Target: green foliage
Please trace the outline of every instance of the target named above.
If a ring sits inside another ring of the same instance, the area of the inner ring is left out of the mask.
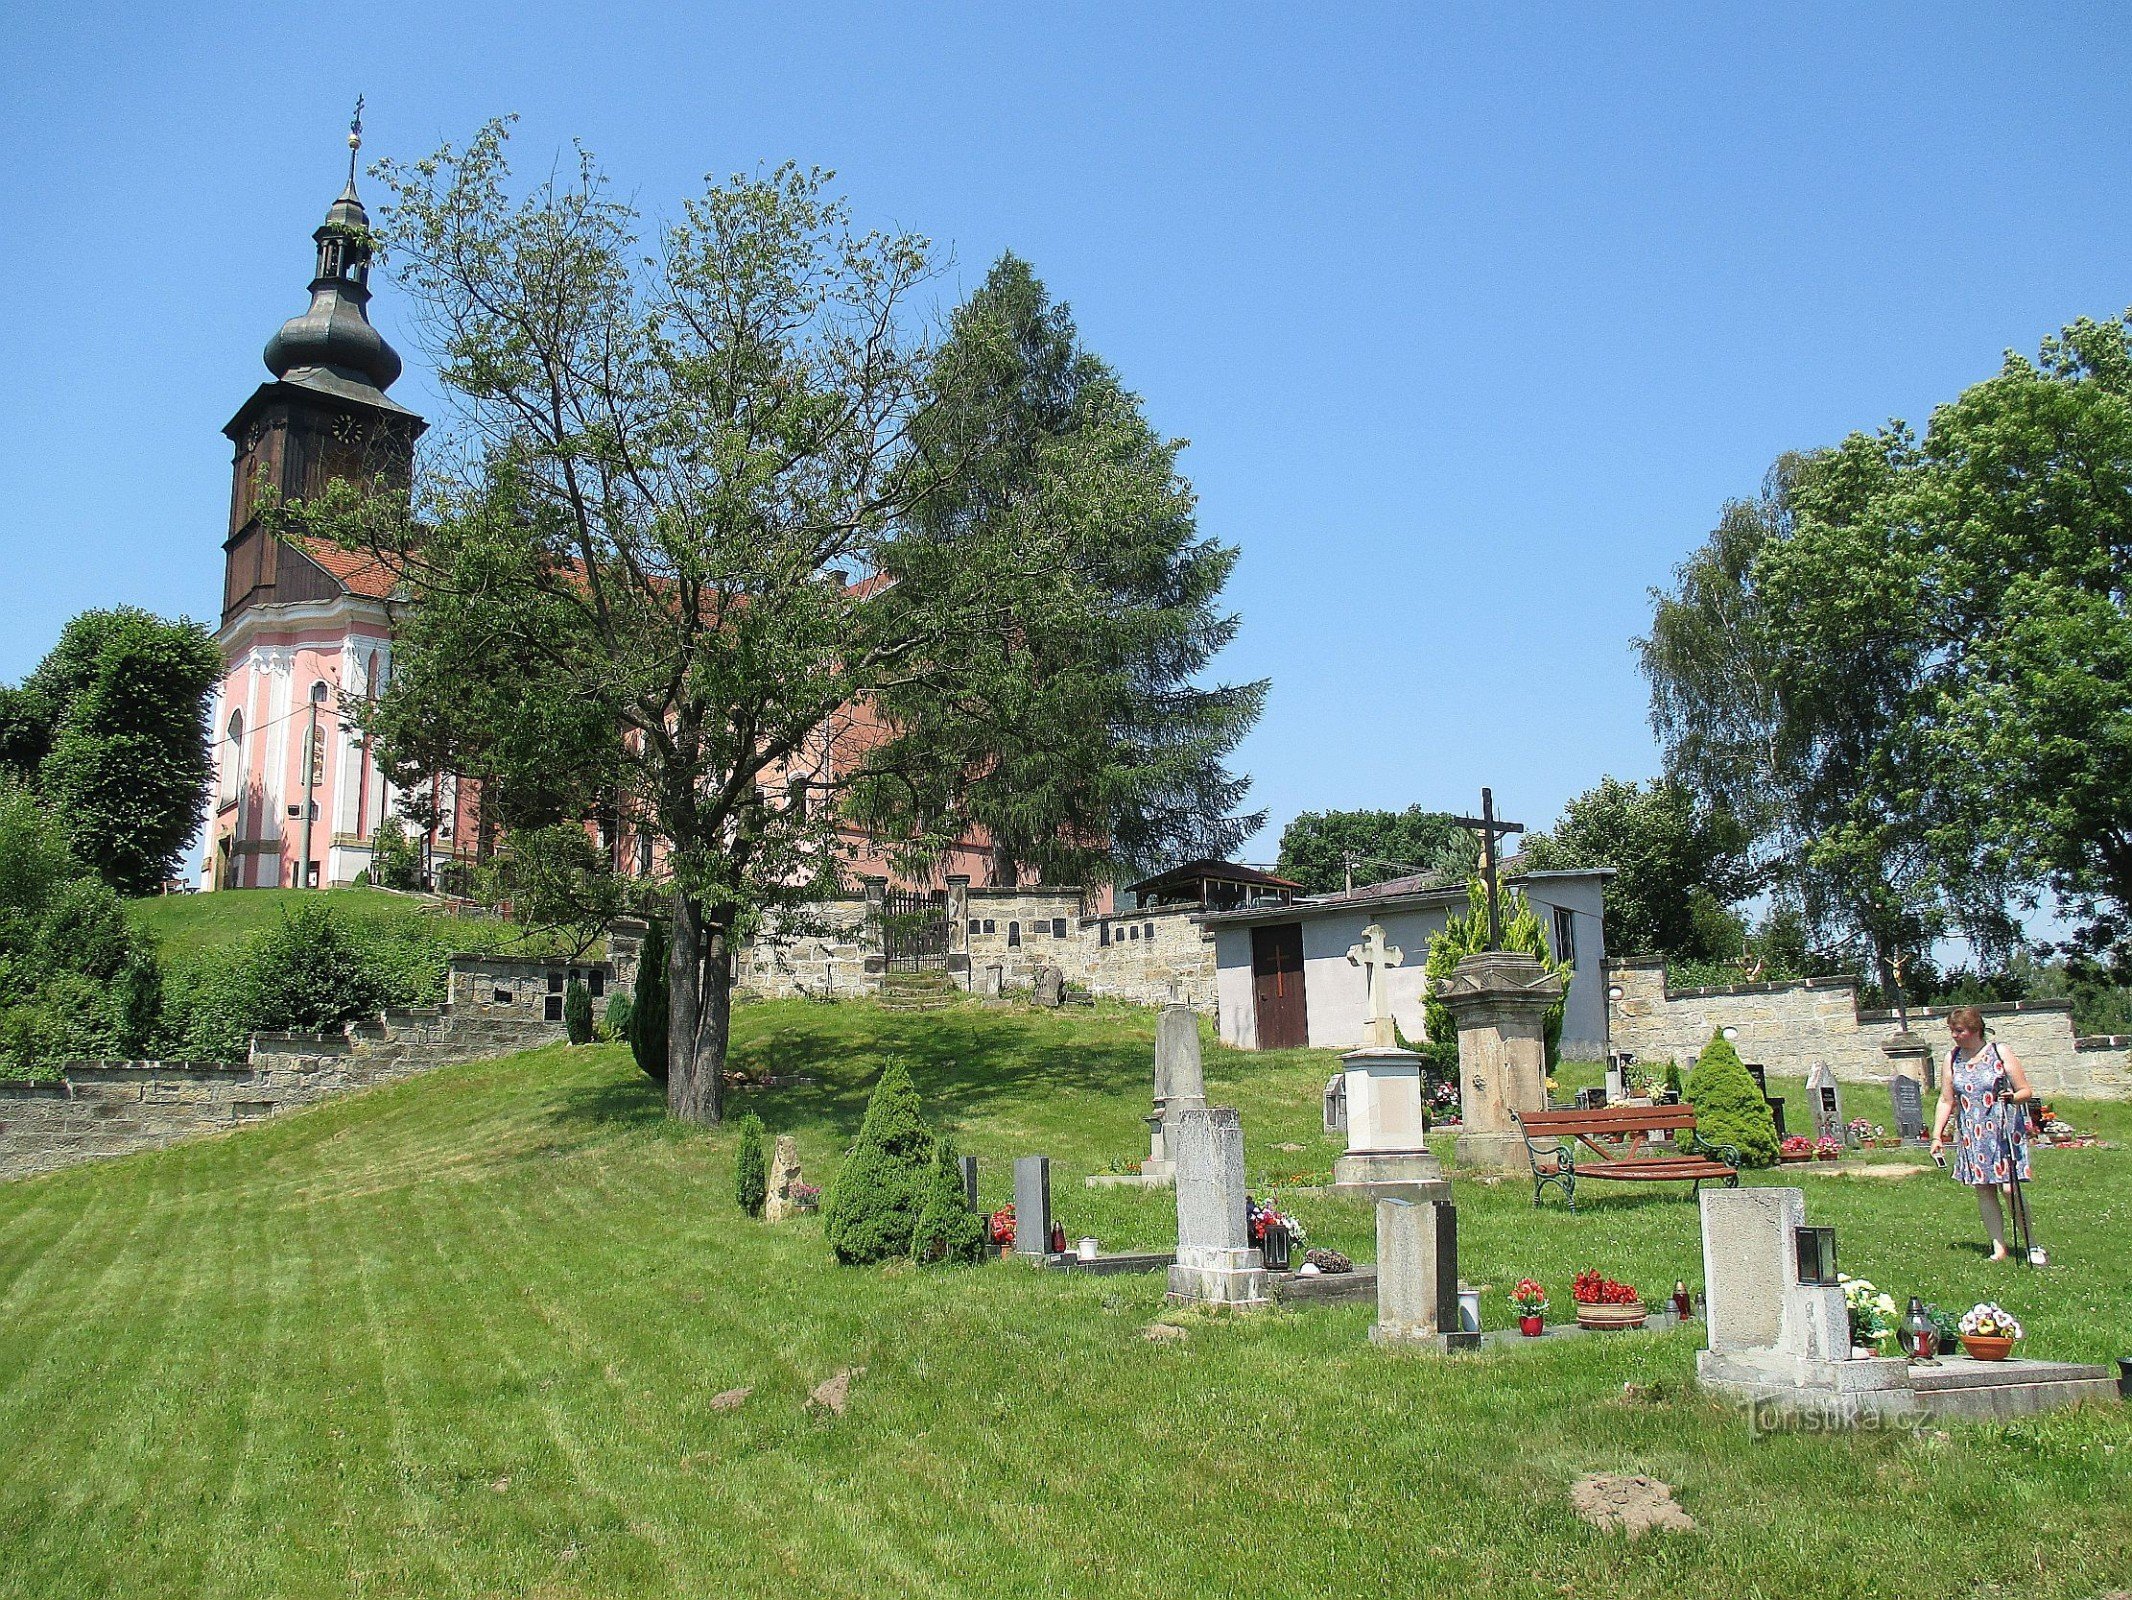
[[[932,1158],[925,1177],[923,1197],[910,1243],[910,1254],[921,1263],[975,1263],[987,1256],[987,1220],[968,1206],[953,1138],[943,1130],[935,1139]]]
[[[1663,1080],[1663,1086],[1668,1093],[1677,1096],[1682,1094],[1683,1086],[1679,1067],[1676,1061],[1669,1059],[1666,1064]]]
[[[1724,908],[1754,888],[1746,863],[1747,837],[1729,813],[1697,800],[1685,785],[1664,778],[1645,785],[1604,777],[1598,785],[1569,801],[1553,830],[1526,835],[1520,846],[1519,865],[1536,871],[1611,866],[1616,874],[1605,886],[1607,948],[1612,953],[1726,960],[1741,953],[1742,937],[1738,920]]]
[[[513,832],[506,840],[498,857],[486,873],[479,898],[491,906],[506,905],[521,928],[560,933],[576,955],[590,947],[624,906],[624,886],[580,822],[568,821]]]
[[[1488,940],[1487,898],[1484,884],[1476,878],[1469,885],[1469,901],[1466,915],[1448,915],[1445,928],[1431,937],[1424,973],[1431,996],[1463,959],[1486,949]],[[1545,929],[1522,893],[1506,886],[1500,893],[1503,950],[1534,955],[1567,984],[1574,974],[1569,966],[1554,959]],[[1457,1029],[1452,1013],[1434,998],[1425,999],[1425,1029],[1432,1043],[1450,1045],[1455,1068]],[[1545,1021],[1546,1065],[1551,1072],[1556,1061],[1566,1002],[1566,998],[1549,1009]]]
[[[572,979],[565,989],[563,1011],[567,1040],[574,1045],[584,1045],[593,1042],[594,1020],[590,992],[581,981]]]
[[[763,1213],[767,1197],[767,1161],[764,1144],[765,1129],[758,1115],[750,1113],[739,1119],[735,1164],[737,1201],[741,1212],[752,1218],[759,1218]]]
[[[599,1036],[603,1042],[628,1042],[633,1002],[628,994],[616,992],[609,995],[599,1026]]]
[[[421,863],[419,846],[398,816],[388,814],[373,837],[371,879],[379,887],[404,891],[415,891],[421,887]]]
[[[1281,834],[1278,874],[1300,883],[1308,894],[1340,892],[1347,886],[1350,862],[1353,882],[1358,886],[1422,872],[1434,872],[1453,882],[1470,874],[1478,857],[1475,836],[1455,822],[1451,813],[1427,811],[1415,804],[1400,812],[1377,810],[1301,812]]]
[[[1778,1149],[1771,1110],[1730,1042],[1717,1031],[1699,1057],[1688,1078],[1684,1096],[1695,1109],[1698,1134],[1713,1143],[1732,1145],[1740,1151],[1743,1167],[1764,1168],[1777,1162]]]
[[[180,851],[196,831],[211,777],[206,721],[210,695],[222,672],[220,652],[207,628],[192,622],[169,622],[133,608],[84,613],[69,623],[57,647],[31,676],[15,703],[18,721],[27,707],[48,718],[48,742],[31,780],[55,813],[76,857],[123,894],[139,894],[157,887],[173,871]],[[7,737],[19,752],[34,748],[37,741],[18,730]]]
[[[669,982],[667,941],[664,921],[656,916],[650,919],[642,945],[634,985],[634,995],[628,1020],[628,1043],[637,1066],[656,1082],[664,1084],[668,1077]]]
[[[913,864],[977,826],[989,833],[1004,882],[1031,866],[1048,882],[1094,881],[1121,862],[1134,870],[1229,852],[1264,822],[1231,814],[1248,787],[1224,762],[1264,709],[1266,682],[1205,687],[1195,681],[1238,630],[1219,603],[1238,551],[1197,532],[1193,491],[1176,466],[1183,441],[1162,438],[1108,365],[1082,346],[1068,307],[1052,300],[1027,263],[1008,253],[953,317],[949,338],[930,371],[931,402],[914,426],[920,458],[958,469],[915,509],[905,534],[885,554],[901,595],[976,601],[979,584],[992,588],[989,620],[957,638],[958,671],[972,692],[942,695],[938,683],[908,674],[885,686],[880,702],[899,732],[855,786],[853,812],[891,838],[911,837]],[[1038,550],[1053,570],[1041,575],[1026,560]]]
[[[825,1234],[837,1262],[846,1265],[875,1264],[909,1256],[936,1142],[923,1119],[919,1098],[906,1065],[898,1059],[887,1064],[873,1090],[857,1139],[839,1169],[824,1212]]]
[[[247,954],[252,1027],[264,1031],[315,1032],[376,1014],[387,1003],[390,987],[374,952],[360,935],[321,904],[300,904],[258,938]]]

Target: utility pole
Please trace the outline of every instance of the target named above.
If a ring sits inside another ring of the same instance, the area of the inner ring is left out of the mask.
[[[328,689],[323,679],[314,681],[311,687],[308,731],[305,746],[305,793],[303,839],[303,857],[299,887],[312,888],[314,871],[313,850],[313,828],[316,809],[314,796],[319,773],[318,721],[319,710]]]

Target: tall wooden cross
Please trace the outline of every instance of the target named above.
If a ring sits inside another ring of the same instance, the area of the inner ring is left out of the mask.
[[[1501,949],[1500,903],[1497,871],[1498,861],[1496,843],[1498,837],[1523,833],[1525,825],[1497,819],[1493,810],[1492,791],[1484,786],[1482,793],[1482,814],[1480,818],[1454,817],[1454,822],[1477,833],[1481,839],[1483,877],[1486,891],[1488,918],[1488,951]]]

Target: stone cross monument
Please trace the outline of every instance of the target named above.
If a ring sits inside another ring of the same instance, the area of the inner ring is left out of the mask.
[[[1506,1172],[1525,1170],[1523,1142],[1512,1113],[1546,1109],[1545,1017],[1563,997],[1566,984],[1534,955],[1488,950],[1462,959],[1435,995],[1457,1020],[1461,1085],[1461,1129],[1455,1145],[1459,1166]]]
[[[1403,951],[1387,943],[1384,929],[1374,921],[1366,927],[1362,941],[1347,952],[1350,963],[1367,969],[1368,1015],[1363,1046],[1343,1055],[1347,1152],[1335,1162],[1331,1192],[1361,1198],[1399,1197],[1417,1202],[1450,1198],[1439,1161],[1427,1150],[1421,1092],[1422,1061],[1417,1053],[1398,1047],[1386,982],[1388,970],[1404,961]]]
[[[1401,965],[1404,959],[1403,950],[1388,944],[1383,927],[1373,921],[1365,928],[1362,941],[1345,952],[1349,963],[1366,969],[1368,1011],[1363,1046],[1390,1048],[1396,1047],[1396,1035],[1387,992],[1386,975],[1389,968]]]

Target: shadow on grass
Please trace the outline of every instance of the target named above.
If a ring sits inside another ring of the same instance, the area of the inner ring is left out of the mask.
[[[631,1064],[626,1072],[562,1089],[548,1118],[553,1122],[591,1128],[632,1128],[661,1126],[667,1119],[665,1089]]]

